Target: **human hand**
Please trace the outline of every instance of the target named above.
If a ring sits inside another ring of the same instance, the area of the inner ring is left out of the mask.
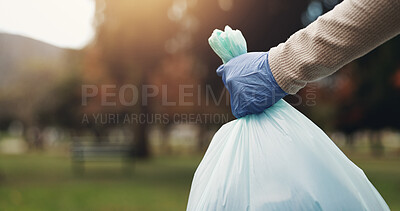
[[[268,62],[268,52],[251,52],[253,53],[248,53],[235,57],[225,64],[221,65],[217,70],[217,75],[222,77],[223,82],[230,94],[231,109],[234,116],[238,118],[251,114],[255,114],[263,112],[267,108],[274,104],[288,94],[280,88],[271,72]]]

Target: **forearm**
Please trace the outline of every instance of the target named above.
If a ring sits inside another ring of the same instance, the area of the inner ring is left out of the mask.
[[[341,4],[337,5],[334,9],[320,17],[308,26],[292,35],[287,41],[271,49],[269,53],[269,62],[272,73],[282,89],[288,93],[293,94],[303,87],[309,82],[328,76],[349,62],[364,55],[384,42],[400,33],[400,0],[344,0]]]

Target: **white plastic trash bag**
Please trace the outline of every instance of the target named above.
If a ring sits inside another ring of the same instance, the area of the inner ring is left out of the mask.
[[[316,210],[347,210],[351,211],[366,210],[377,211],[390,209],[384,200],[365,175],[362,170],[349,160],[321,129],[285,101],[281,100],[260,114],[246,116],[223,125],[214,136],[204,157],[197,169],[193,179],[187,208],[188,211],[203,211],[280,210],[295,211],[299,210],[309,211]],[[216,30],[209,40],[211,46],[224,62],[247,51],[245,40],[238,30],[234,31],[227,26],[224,32]]]

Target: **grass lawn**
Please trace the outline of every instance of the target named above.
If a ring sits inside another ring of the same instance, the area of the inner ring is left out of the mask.
[[[121,163],[87,164],[85,175],[81,176],[73,175],[71,169],[69,157],[59,157],[40,155],[6,156],[0,155],[0,210],[109,210],[185,210],[192,177],[196,167],[202,157],[165,158],[152,159],[148,161],[137,162],[131,177],[123,173]]]
[[[86,169],[86,173],[82,176],[72,175],[69,157],[38,154],[29,154],[20,156],[0,155],[0,210],[109,210],[138,210],[142,211],[151,210],[159,211],[164,210],[185,210],[192,176],[202,156],[184,157],[163,157],[137,162],[132,176],[127,176],[122,172],[120,163],[98,164],[89,164]],[[400,210],[400,159],[385,159],[377,160],[368,158],[352,157],[353,161],[363,169],[369,178],[388,203],[392,210]]]

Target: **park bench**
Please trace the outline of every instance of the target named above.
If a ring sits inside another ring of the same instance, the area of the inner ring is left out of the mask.
[[[120,142],[114,143],[106,140],[98,141],[83,141],[79,138],[75,138],[71,144],[71,148],[72,168],[74,173],[82,175],[85,171],[85,163],[90,162],[123,162],[122,169],[125,174],[130,174],[132,170],[134,162],[134,148],[132,143],[126,142]]]

